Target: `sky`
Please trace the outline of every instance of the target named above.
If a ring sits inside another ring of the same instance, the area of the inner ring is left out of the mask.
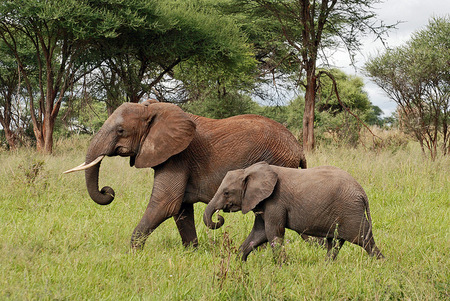
[[[450,15],[450,0],[386,0],[376,6],[375,12],[378,15],[378,19],[383,21],[386,25],[394,24],[398,21],[403,22],[396,26],[397,28],[390,31],[385,40],[388,47],[395,47],[403,45],[410,39],[412,33],[425,28],[432,17],[442,17],[446,15]],[[396,104],[386,96],[384,92],[375,84],[363,75],[362,68],[367,59],[383,52],[385,48],[380,41],[374,41],[374,36],[363,39],[361,53],[356,56],[356,68],[350,65],[350,60],[346,51],[341,51],[334,53],[330,59],[329,63],[349,74],[356,75],[364,79],[365,89],[369,96],[371,102],[382,109],[385,116],[389,116],[396,110]]]

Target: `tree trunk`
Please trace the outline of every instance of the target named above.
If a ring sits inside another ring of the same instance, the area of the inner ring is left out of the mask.
[[[314,70],[313,72],[307,70],[307,80],[305,98],[305,106],[303,118],[303,148],[306,152],[310,152],[314,151],[315,146],[314,127],[314,120],[315,100],[316,78]]]
[[[43,132],[38,125],[33,122],[33,130],[36,140],[36,148],[38,152],[43,153],[45,148],[45,142],[44,137],[42,133]]]
[[[11,129],[11,125],[10,127],[11,121],[11,111],[10,107],[6,101],[6,105],[4,106],[4,110],[3,117],[0,112],[0,125],[3,127],[5,135],[6,140],[10,150],[13,150],[17,148],[18,137],[15,134]]]
[[[44,148],[43,153],[46,154],[52,154],[53,144],[54,121],[51,116],[45,116],[44,119]]]
[[[11,150],[15,150],[17,147],[17,138],[13,132],[8,128],[4,128],[5,133],[5,137],[9,146],[10,151]]]

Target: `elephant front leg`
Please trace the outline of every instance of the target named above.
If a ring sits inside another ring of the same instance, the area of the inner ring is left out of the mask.
[[[177,215],[173,216],[182,240],[183,246],[187,247],[190,246],[197,247],[198,241],[195,224],[194,215],[194,208],[193,204],[182,203],[179,213]]]
[[[166,209],[164,205],[154,206],[150,203],[145,212],[139,223],[134,230],[131,239],[131,248],[134,250],[142,250],[149,235],[163,222],[170,217],[174,215],[169,213]]]
[[[255,220],[253,228],[249,235],[240,247],[239,249],[242,254],[242,260],[246,262],[249,253],[259,246],[267,242],[268,241],[266,236],[265,229],[264,220],[260,214],[255,214]]]
[[[265,231],[266,235],[271,247],[272,247],[273,255],[274,262],[279,265],[283,264],[287,259],[286,251],[283,245],[285,232],[286,217],[284,212],[278,212],[268,215],[270,217],[265,220]]]
[[[142,249],[148,236],[163,222],[167,219],[176,215],[179,214],[182,204],[186,185],[187,177],[185,173],[181,172],[174,172],[170,170],[155,170],[154,184],[152,194],[148,205],[141,220],[135,229],[131,238],[131,247],[134,249]]]

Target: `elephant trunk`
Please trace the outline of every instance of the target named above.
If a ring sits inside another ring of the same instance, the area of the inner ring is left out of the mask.
[[[99,190],[98,182],[99,178],[99,171],[101,163],[101,159],[105,156],[103,155],[97,155],[98,151],[95,151],[99,148],[97,144],[98,139],[96,139],[100,133],[98,133],[91,144],[88,150],[86,157],[86,165],[99,159],[98,163],[89,168],[85,170],[85,177],[86,185],[88,192],[90,196],[97,204],[102,205],[108,205],[114,200],[115,194],[114,190],[110,187],[106,186]]]
[[[215,212],[217,211],[212,204],[209,204],[206,208],[204,213],[203,218],[205,225],[210,229],[217,229],[221,227],[224,223],[224,219],[221,215],[217,215],[218,221],[219,222],[216,222],[212,221],[212,217]]]
[[[108,186],[103,187],[99,192],[98,180],[99,176],[100,161],[99,163],[93,166],[85,171],[85,177],[87,189],[90,196],[97,204],[102,205],[108,205],[114,200],[115,194],[114,190]]]

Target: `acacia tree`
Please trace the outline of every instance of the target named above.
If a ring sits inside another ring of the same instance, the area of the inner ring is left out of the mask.
[[[428,149],[433,160],[436,157],[439,143],[444,155],[450,153],[450,131],[449,127],[450,117],[450,39],[450,17],[432,18],[425,29],[417,31],[405,45],[394,49],[390,49],[367,62],[365,68],[367,73],[378,86],[393,100],[397,103],[401,119],[406,130],[412,133],[420,143],[423,152]]]
[[[211,15],[209,10],[202,7],[203,1],[152,1],[140,0],[120,1],[114,0],[94,1],[60,0],[37,1],[31,0],[8,0],[0,3],[0,37],[9,48],[17,63],[28,94],[32,122],[38,150],[47,153],[52,153],[54,125],[67,90],[86,74],[98,67],[100,63],[107,62],[111,72],[106,74],[118,77],[129,101],[136,102],[180,62],[193,58],[197,58],[205,63],[220,61],[229,67],[246,56],[247,46],[240,35],[239,30],[231,21]],[[22,56],[24,48],[34,52],[34,63],[30,63]],[[30,67],[36,67],[37,73],[30,73]]]
[[[53,145],[53,132],[56,119],[66,91],[70,85],[77,81],[81,76],[79,72],[83,65],[80,59],[88,47],[87,41],[99,35],[110,35],[113,30],[109,24],[113,24],[109,15],[101,16],[84,2],[73,0],[66,0],[60,1],[52,0],[46,1],[17,0],[13,1],[3,1],[0,5],[0,37],[13,54],[28,92],[30,111],[38,151],[51,154]],[[32,63],[22,54],[34,52],[34,62]],[[101,31],[91,27],[100,27]],[[29,71],[37,69],[36,73]],[[85,69],[82,73],[89,72]]]
[[[373,5],[381,2],[377,0],[236,0],[236,4],[252,18],[262,16],[266,18],[272,18],[272,22],[277,23],[279,32],[288,50],[284,56],[276,58],[278,62],[274,64],[274,69],[281,65],[282,60],[294,61],[297,67],[298,83],[305,89],[305,104],[303,118],[303,145],[305,150],[312,151],[315,145],[314,132],[314,113],[319,77],[328,73],[318,71],[317,66],[319,61],[326,62],[326,57],[320,55],[328,50],[343,47],[348,51],[351,57],[360,49],[362,36],[372,34],[379,38],[392,26],[386,26],[382,22],[377,23]]]
[[[118,31],[119,35],[115,38],[102,40],[96,45],[105,67],[101,75],[103,82],[116,83],[119,79],[124,93],[124,98],[114,104],[117,105],[124,101],[137,102],[145,95],[149,95],[153,93],[162,100],[166,100],[171,97],[155,92],[163,81],[175,79],[184,82],[189,82],[192,75],[193,69],[222,70],[239,70],[239,66],[246,62],[251,62],[248,46],[245,39],[231,17],[221,15],[213,5],[214,1],[205,0],[201,1],[197,0],[178,1],[168,0],[152,3],[154,8],[146,17],[147,28],[122,27]],[[110,94],[117,94],[117,85],[111,85],[113,88]],[[181,65],[185,67],[175,69]]]

